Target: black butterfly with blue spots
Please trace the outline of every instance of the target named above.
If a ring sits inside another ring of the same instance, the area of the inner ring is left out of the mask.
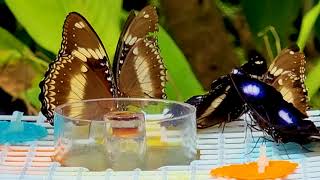
[[[196,117],[197,115],[197,128],[201,129],[206,128],[236,119],[244,112],[243,104],[239,96],[232,85],[229,75],[225,75],[220,77],[211,84],[210,91],[203,95],[194,96],[187,100],[186,102],[193,105],[197,108]],[[264,74],[267,70],[267,64],[265,59],[256,51],[250,51],[248,55],[250,57],[248,62],[241,66],[239,69],[252,77],[259,79],[263,79]],[[233,70],[238,71],[237,68]]]
[[[233,71],[240,71],[252,78],[260,80],[271,85],[282,94],[283,98],[288,102],[293,104],[298,110],[306,116],[306,110],[309,108],[308,103],[307,91],[304,85],[305,57],[303,53],[299,52],[299,48],[297,46],[293,46],[286,49],[279,53],[268,69],[266,61],[258,52],[254,51],[249,52],[249,61],[238,69],[234,69]],[[234,88],[231,84],[230,76],[226,75],[220,77],[212,83],[211,87],[209,92],[203,95],[195,96],[187,100],[186,102],[197,107],[197,127],[200,129],[231,121],[237,118],[246,111],[245,110],[242,102]]]
[[[319,131],[313,122],[308,120],[302,120],[308,117],[292,105],[292,103],[285,101],[281,93],[271,86],[263,82],[245,75],[247,74],[239,72],[235,73],[229,75],[233,86],[243,102],[248,109],[253,121],[258,125],[260,129],[272,137],[275,142],[280,143],[295,142],[299,144],[306,144],[313,140],[313,136],[319,136]]]

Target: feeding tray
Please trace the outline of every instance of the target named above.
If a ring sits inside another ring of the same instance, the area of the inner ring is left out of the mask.
[[[231,164],[243,163],[255,161],[259,156],[259,148],[262,143],[266,146],[266,154],[270,160],[288,160],[299,164],[295,172],[287,177],[288,180],[319,179],[320,175],[320,149],[318,143],[312,143],[304,146],[314,152],[309,152],[297,145],[292,143],[281,145],[263,140],[264,134],[258,131],[246,131],[246,124],[249,120],[247,115],[242,116],[240,120],[229,123],[223,129],[216,127],[201,130],[197,132],[197,150],[200,154],[199,159],[193,160],[189,165],[180,165],[164,166],[157,169],[145,171],[138,168],[130,171],[120,171],[109,169],[102,171],[91,171],[87,168],[77,166],[67,167],[52,159],[55,153],[54,132],[53,127],[48,123],[43,122],[43,116],[40,114],[36,116],[22,116],[21,120],[26,121],[40,125],[46,128],[48,132],[48,136],[37,141],[13,145],[5,144],[0,146],[0,179],[42,180],[47,179],[61,180],[66,179],[110,180],[127,179],[156,180],[154,179],[187,180],[201,180],[216,179],[209,174],[212,169]],[[309,117],[319,128],[320,124],[320,111],[314,110],[308,112]],[[0,115],[0,121],[12,121],[16,120],[16,115]]]

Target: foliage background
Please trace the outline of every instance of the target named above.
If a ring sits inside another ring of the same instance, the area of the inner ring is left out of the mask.
[[[66,15],[73,10],[79,12],[88,19],[102,40],[111,60],[114,54],[117,41],[128,10],[134,9],[139,10],[149,3],[156,5],[159,9],[160,23],[161,27],[158,36],[162,55],[169,73],[169,82],[167,88],[168,98],[182,101],[194,95],[203,93],[209,86],[210,82],[219,76],[228,72],[235,66],[245,62],[247,52],[251,49],[257,49],[270,61],[274,58],[279,50],[293,43],[297,42],[300,48],[307,54],[307,78],[306,82],[313,107],[320,108],[320,53],[320,21],[318,17],[320,12],[320,4],[315,0],[222,0],[191,0],[187,1],[179,0],[172,1],[168,0],[76,0],[72,1],[60,0],[0,0],[0,114],[10,114],[14,109],[31,113],[38,113],[40,104],[38,98],[40,90],[38,86],[50,62],[54,59],[60,47],[62,26]]]

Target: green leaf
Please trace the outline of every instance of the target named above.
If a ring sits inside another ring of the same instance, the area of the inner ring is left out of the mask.
[[[30,49],[25,45],[4,29],[0,27],[0,87],[12,96],[16,98],[22,98],[26,103],[31,104],[35,107],[39,109],[39,103],[38,99],[39,89],[38,85],[40,80],[42,78],[47,66],[47,65],[43,60],[36,58]]]
[[[317,2],[319,3],[315,6],[304,15],[302,22],[301,29],[299,34],[298,41],[297,43],[301,50],[303,50],[305,46],[307,41],[310,37],[311,31],[312,31],[314,26],[319,27],[317,25],[315,26],[317,19],[319,19],[320,9],[320,2]],[[319,72],[320,66],[320,59],[319,59],[312,61],[317,63],[309,70],[305,83],[308,89],[308,93],[311,100],[311,104],[316,106],[320,104],[318,102],[319,100],[319,96],[318,92],[320,88],[320,78],[319,80],[320,74],[320,70]],[[315,29],[317,36],[318,28]],[[320,21],[318,20],[318,25]]]
[[[298,16],[299,10],[302,4],[300,0],[280,0],[282,1],[276,0],[242,0],[241,3],[242,3],[243,11],[252,32],[255,37],[258,33],[262,31],[269,26],[273,26],[280,37],[281,43],[283,46],[287,46],[288,36],[293,33],[295,29],[294,28],[293,24],[297,16]],[[261,39],[259,39],[260,44],[261,43]]]
[[[310,36],[311,30],[312,30],[315,23],[320,13],[320,1],[317,5],[312,8],[309,12],[305,14],[303,18],[301,27],[297,43],[301,50],[303,50],[307,41]]]
[[[45,48],[57,54],[60,45],[62,26],[66,15],[71,11],[75,11],[79,12],[86,17],[97,33],[103,42],[111,59],[115,51],[116,44],[120,33],[120,24],[122,15],[121,8],[122,2],[117,0],[76,1],[54,0],[43,1],[41,0],[29,0],[31,1],[17,0],[13,1],[7,0],[6,2],[11,10],[17,18],[20,23],[25,27],[28,32],[34,39],[37,42]],[[169,84],[167,88],[168,95],[170,99],[184,100],[194,95],[203,93],[202,87],[194,75],[186,59],[170,37],[162,28],[159,33],[159,41],[163,57],[164,57],[169,74]]]
[[[42,76],[36,76],[38,77],[34,78],[32,85],[29,89],[26,90],[22,96],[23,99],[28,102],[32,105],[38,109],[40,109],[40,102],[38,98],[39,95],[41,90],[40,90],[39,86],[39,82],[42,80]]]
[[[316,94],[320,88],[320,58],[312,62],[316,62],[316,63],[309,71],[307,75],[307,77],[305,83],[308,89],[308,93],[310,98],[312,99]]]
[[[161,54],[164,59],[165,64],[168,71],[168,79],[169,81],[166,88],[168,97],[169,99],[182,100],[186,100],[192,96],[204,93],[203,89],[201,85],[195,76],[190,67],[190,66],[185,57],[175,43],[161,26],[158,35],[159,43]]]
[[[87,18],[87,19],[93,27],[103,42],[103,43],[106,48],[111,59],[113,57],[120,32],[120,17],[122,2],[121,0],[97,0],[93,1],[87,0],[78,1],[58,0],[27,0],[29,1],[21,0],[6,0],[6,3],[17,19],[26,29],[32,38],[39,44],[46,49],[56,54],[59,50],[62,39],[62,27],[66,16],[69,12],[76,11],[80,13]]]
[[[319,42],[320,40],[320,28],[314,28],[315,36],[316,37]],[[314,27],[320,27],[320,18],[319,15],[314,25]]]
[[[310,98],[310,103],[312,108],[319,109],[320,107],[320,100],[319,102],[320,97],[320,93],[319,92],[315,94],[312,98],[311,100]]]
[[[12,35],[6,30],[0,27],[0,49],[2,52],[3,53],[10,53],[11,55],[15,54],[15,56],[23,55],[27,55],[32,53],[28,48],[27,46],[26,46]],[[1,54],[1,60],[6,59],[6,58],[2,56],[5,54]],[[7,57],[10,54],[6,54]]]

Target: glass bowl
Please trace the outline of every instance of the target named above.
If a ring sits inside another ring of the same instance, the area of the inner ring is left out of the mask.
[[[127,98],[107,98],[99,99],[87,100],[66,104],[56,107],[54,119],[55,153],[54,160],[59,162],[62,166],[84,167],[94,171],[101,171],[110,168],[114,170],[131,170],[138,168],[145,170],[150,170],[169,165],[188,165],[196,158],[196,110],[193,106],[183,103],[167,100],[149,99]]]

